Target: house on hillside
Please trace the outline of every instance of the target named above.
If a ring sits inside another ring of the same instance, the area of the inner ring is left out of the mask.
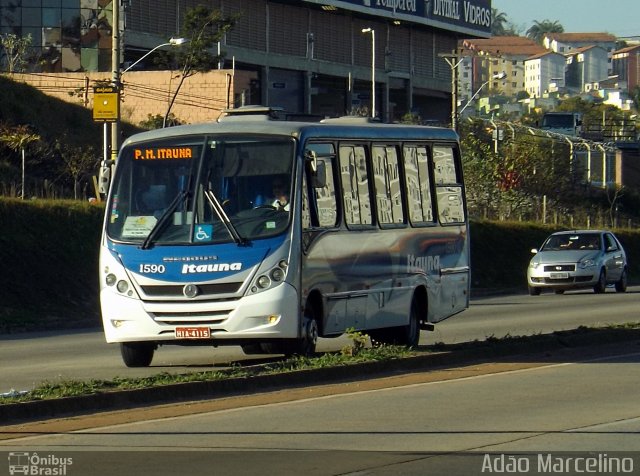
[[[627,92],[632,91],[636,86],[640,86],[640,45],[635,45],[618,50],[613,53],[612,67],[613,71],[613,75],[617,77],[619,81],[627,83],[625,88]]]
[[[534,55],[525,60],[525,89],[531,98],[540,97],[551,92],[557,92],[564,89],[565,85],[565,79],[566,59],[564,55],[550,51]]]
[[[503,72],[507,75],[503,81],[496,82],[495,87],[508,96],[515,96],[520,92],[525,90],[525,61],[531,56],[543,53],[547,50],[529,38],[517,36],[497,36],[487,39],[469,39],[462,42],[463,51],[471,56],[473,77],[471,90],[475,91],[489,79]]]
[[[588,46],[598,46],[604,49],[607,53],[607,75],[612,74],[612,65],[611,67],[613,53],[616,47],[616,37],[608,33],[594,32],[596,33],[549,33],[544,36],[543,41],[543,45],[545,48],[555,52],[567,55],[572,54],[577,50],[581,49]]]
[[[567,88],[576,92],[585,92],[588,84],[606,80],[608,77],[609,62],[608,61],[608,52],[603,48],[599,46],[587,46],[580,48],[574,49],[566,55],[567,66],[565,79]]]

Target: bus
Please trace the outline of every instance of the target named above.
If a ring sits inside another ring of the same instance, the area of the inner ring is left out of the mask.
[[[469,307],[470,279],[469,232],[459,141],[456,131],[444,128],[375,123],[365,119],[329,119],[316,123],[274,120],[269,113],[235,114],[231,111],[217,122],[179,126],[140,133],[125,140],[119,153],[108,193],[100,251],[100,298],[103,327],[107,343],[119,343],[124,364],[129,367],[149,366],[158,347],[168,345],[241,346],[246,354],[314,354],[319,337],[337,337],[350,330],[363,331],[375,342],[417,346],[421,330],[434,330],[434,324]],[[285,206],[273,200],[272,184],[284,186]]]
[[[570,112],[548,112],[543,115],[541,129],[552,132],[569,136],[576,137],[581,136],[582,128],[582,114]]]

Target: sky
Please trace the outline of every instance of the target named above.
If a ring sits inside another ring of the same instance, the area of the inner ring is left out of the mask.
[[[606,32],[619,37],[640,36],[640,0],[492,0],[492,7],[506,14],[509,23],[513,23],[522,36],[535,21],[551,20],[559,22],[567,33],[580,32]]]

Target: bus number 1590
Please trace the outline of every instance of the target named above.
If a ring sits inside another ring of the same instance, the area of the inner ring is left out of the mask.
[[[139,272],[141,273],[148,274],[163,274],[165,271],[165,267],[164,265],[152,264],[140,264],[139,268]]]

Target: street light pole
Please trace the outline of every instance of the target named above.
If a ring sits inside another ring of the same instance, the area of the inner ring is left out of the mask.
[[[371,28],[366,28],[362,29],[362,33],[371,33],[372,40],[372,44],[371,73],[372,88],[371,95],[372,95],[371,102],[371,117],[374,118],[376,117],[376,109],[375,98],[376,94],[375,79],[375,68],[376,70],[375,61],[375,30]]]
[[[115,165],[120,142],[120,54],[120,45],[121,41],[120,32],[120,17],[119,13],[120,5],[120,1],[112,1],[112,60],[111,64],[112,72],[112,85],[116,88],[118,97],[117,104],[116,120],[111,125],[111,159]]]
[[[462,109],[458,112],[458,115],[462,114],[462,113],[471,103],[478,95],[485,86],[490,82],[494,80],[500,80],[506,78],[506,74],[503,70],[503,72],[494,74],[491,78],[483,83],[467,102]]]
[[[159,49],[166,46],[178,46],[187,43],[189,40],[185,38],[171,38],[168,42],[160,44],[149,51],[133,63],[120,73],[122,74],[126,73],[154,52]]]

